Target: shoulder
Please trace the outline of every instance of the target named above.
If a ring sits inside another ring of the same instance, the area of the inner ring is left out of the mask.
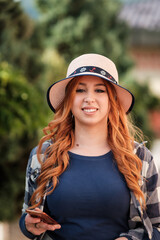
[[[136,142],[134,142],[134,152],[142,161],[143,164],[145,162],[149,164],[153,159],[153,157],[149,149],[144,145],[146,143],[144,142],[140,143]]]
[[[148,148],[144,146],[144,143],[138,144],[140,143],[135,143],[136,148],[135,146],[136,151],[135,149],[135,154],[137,154],[137,156],[141,159],[142,163],[142,176],[146,178],[147,179],[149,179],[153,177],[157,179],[159,174],[158,175],[158,170],[154,160],[153,156]],[[157,181],[156,179],[155,183]]]

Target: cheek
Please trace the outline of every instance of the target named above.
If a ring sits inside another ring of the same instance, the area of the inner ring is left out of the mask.
[[[71,109],[73,113],[75,111],[79,108],[77,107],[81,107],[82,100],[81,99],[79,96],[76,96],[73,100],[72,106]]]
[[[105,113],[106,112],[108,114],[110,110],[111,105],[110,104],[108,96],[104,98],[102,102],[103,108]]]

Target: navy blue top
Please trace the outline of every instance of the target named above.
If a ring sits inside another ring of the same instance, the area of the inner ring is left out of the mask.
[[[130,193],[123,176],[119,171],[114,160],[113,154],[111,151],[104,155],[96,157],[79,155],[69,152],[70,160],[69,166],[63,174],[59,178],[59,183],[53,193],[47,196],[46,201],[45,210],[52,217],[61,224],[61,230],[49,231],[50,237],[56,240],[112,240],[118,238],[120,233],[129,231],[128,225],[130,198]]]

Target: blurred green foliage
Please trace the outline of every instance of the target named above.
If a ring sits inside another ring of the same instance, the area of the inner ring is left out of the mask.
[[[135,102],[134,107],[131,113],[130,113],[133,120],[133,123],[140,129],[141,129],[144,135],[144,140],[148,141],[147,146],[150,148],[153,142],[154,136],[155,138],[153,131],[151,127],[149,116],[149,112],[152,110],[156,110],[160,109],[160,98],[154,95],[152,91],[150,90],[147,78],[145,82],[141,83],[137,81],[132,77],[131,78],[131,74],[126,74],[126,77],[123,84],[126,88],[131,89],[132,92],[135,98]]]
[[[22,196],[24,188],[24,176],[29,150],[38,143],[36,142],[39,137],[39,129],[46,124],[44,117],[46,112],[40,92],[33,85],[29,83],[19,70],[16,70],[6,62],[1,62],[0,67],[0,106],[1,104],[0,113],[0,150],[1,154],[0,169],[0,216],[0,220],[10,219],[18,213],[16,212],[20,209],[22,202]]]
[[[27,161],[30,150],[36,145],[40,136],[40,129],[46,126],[48,111],[44,102],[43,94],[45,97],[41,83],[45,68],[45,66],[40,57],[44,50],[42,42],[43,38],[40,37],[40,29],[37,24],[30,20],[21,8],[20,2],[9,0],[2,1],[0,3],[0,8],[1,12],[0,17],[0,98],[0,151],[1,155],[0,166],[0,221],[5,220],[9,220],[15,217],[20,211],[22,205],[24,190],[24,178]]]
[[[43,36],[43,32],[41,28],[38,23],[34,22],[25,14],[21,7],[20,2],[15,1],[11,0],[1,0],[0,3],[0,61],[6,61],[11,64],[15,67],[21,69],[27,78],[27,80],[32,82],[40,79],[41,74],[44,70],[45,67],[41,60],[41,55],[44,49],[43,40],[44,40]]]
[[[61,56],[63,56],[66,61],[69,62],[79,55],[86,53],[98,53],[107,56],[113,60],[119,69],[120,74],[126,72],[127,69],[132,66],[132,62],[127,52],[129,28],[126,25],[118,20],[118,15],[121,5],[118,1],[106,0],[108,1],[100,0],[99,1],[93,0],[60,0],[37,0],[37,4],[42,14],[42,22],[46,37],[47,46],[55,48]]]

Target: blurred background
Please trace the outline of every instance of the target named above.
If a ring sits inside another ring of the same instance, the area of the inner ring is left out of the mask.
[[[136,99],[135,105],[132,115],[134,122],[144,133],[147,146],[152,152],[160,170],[160,0],[60,0],[0,0],[0,118],[0,214],[0,240],[25,240],[18,227],[18,220],[21,214],[21,210],[24,194],[25,172],[29,154],[32,148],[37,145],[38,141],[42,135],[42,130],[53,117],[53,115],[46,102],[46,90],[53,82],[64,77],[69,62],[74,58],[84,53],[99,53],[112,59],[117,66],[121,83],[132,91]]]

